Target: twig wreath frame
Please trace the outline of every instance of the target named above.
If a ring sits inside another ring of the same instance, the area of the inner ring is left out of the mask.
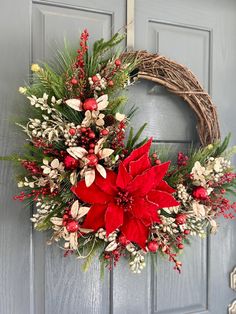
[[[167,88],[170,92],[179,96],[186,101],[190,108],[195,112],[197,119],[197,126],[196,126],[201,144],[205,146],[220,139],[220,131],[218,117],[215,105],[214,105],[210,95],[206,92],[194,74],[186,67],[161,55],[150,53],[146,51],[134,51],[123,54],[124,57],[130,56],[129,57],[135,56],[138,61],[138,69],[137,78],[152,81]]]

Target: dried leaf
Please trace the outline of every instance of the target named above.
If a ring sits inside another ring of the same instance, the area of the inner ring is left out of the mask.
[[[85,233],[89,233],[95,231],[93,229],[79,228],[80,232]]]
[[[95,179],[95,170],[93,169],[89,170],[88,169],[85,173],[85,183],[87,187],[91,186]]]
[[[77,182],[77,175],[76,171],[73,171],[70,175],[70,181],[72,185],[75,185]]]
[[[110,243],[109,244],[105,249],[105,251],[110,252],[116,249],[118,245],[117,242],[113,241]]]
[[[86,154],[87,156],[87,150],[81,147],[71,147],[67,149],[67,151],[70,155],[76,159],[80,158],[80,159],[84,157]]]
[[[100,159],[102,159],[110,156],[114,151],[113,149],[105,148],[101,150],[100,153]]]
[[[100,96],[97,100],[98,108],[98,110],[104,110],[108,105],[108,95],[104,95]]]
[[[77,200],[72,204],[71,209],[71,214],[72,218],[76,218],[78,214],[79,210],[79,201]]]
[[[79,219],[86,215],[90,209],[90,207],[87,207],[83,206],[85,207],[80,207],[79,210],[78,215],[78,219]]]
[[[51,167],[54,169],[57,169],[59,167],[60,163],[58,159],[54,159],[51,163]]]
[[[58,217],[51,217],[50,221],[55,225],[60,226],[62,226],[63,219]]]
[[[104,167],[102,165],[98,164],[97,163],[96,168],[97,170],[103,178],[106,178],[106,171]]]
[[[81,111],[82,109],[82,104],[80,100],[78,99],[69,99],[65,101],[66,104],[73,109],[77,111]]]

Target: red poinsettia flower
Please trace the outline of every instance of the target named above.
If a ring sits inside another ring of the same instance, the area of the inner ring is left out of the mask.
[[[145,248],[149,233],[149,228],[152,224],[161,222],[157,210],[164,207],[170,207],[180,205],[171,194],[176,191],[170,187],[163,179],[169,167],[169,162],[154,166],[152,166],[149,157],[149,151],[152,140],[150,139],[147,143],[132,152],[120,165],[117,173],[111,171],[107,171],[107,176],[105,179],[98,174],[92,186],[86,187],[84,179],[71,189],[79,199],[92,205],[86,217],[82,227],[92,229],[95,231],[100,228],[105,228],[108,235],[118,228],[125,236],[130,241],[137,243],[140,247]]]

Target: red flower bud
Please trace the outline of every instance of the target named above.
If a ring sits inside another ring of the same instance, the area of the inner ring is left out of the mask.
[[[208,196],[207,191],[204,187],[198,186],[200,187],[196,187],[193,192],[193,197],[198,200],[204,200],[208,199]]]
[[[97,102],[95,98],[89,98],[85,100],[83,104],[83,108],[85,111],[87,110],[94,111],[92,110],[97,110]]]
[[[175,222],[179,225],[185,224],[186,222],[186,215],[184,214],[178,214],[176,217]]]
[[[190,230],[189,229],[185,229],[184,232],[185,235],[189,235],[190,234]]]
[[[181,242],[179,245],[178,243],[178,248],[181,249],[185,248],[184,247],[184,246]]]
[[[110,87],[113,87],[114,85],[114,83],[111,79],[108,83],[109,88]]]

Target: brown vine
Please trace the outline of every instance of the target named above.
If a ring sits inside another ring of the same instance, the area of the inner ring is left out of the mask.
[[[195,113],[197,118],[197,126],[196,126],[201,144],[205,146],[221,138],[220,135],[219,123],[216,109],[209,94],[205,91],[193,73],[186,67],[163,56],[149,53],[145,51],[131,51],[123,54],[123,57],[132,57],[136,56],[138,69],[137,78],[140,79],[150,80],[167,88],[170,92],[178,95],[185,100]]]

